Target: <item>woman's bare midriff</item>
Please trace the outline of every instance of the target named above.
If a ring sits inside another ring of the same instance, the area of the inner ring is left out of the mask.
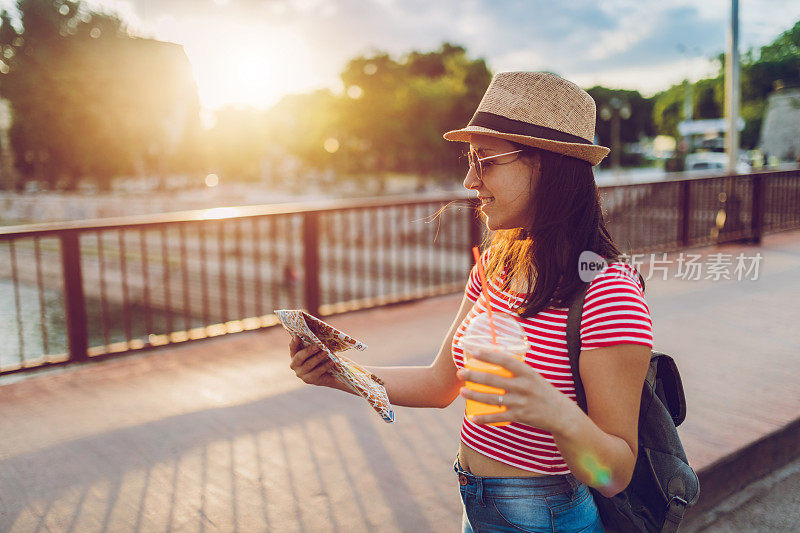
[[[462,469],[471,473],[477,476],[488,477],[537,477],[547,475],[532,472],[514,467],[498,461],[477,452],[469,447],[461,440],[459,447],[459,462]]]

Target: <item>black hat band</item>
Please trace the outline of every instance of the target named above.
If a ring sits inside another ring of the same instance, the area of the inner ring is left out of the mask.
[[[468,125],[484,127],[504,133],[522,135],[556,141],[592,145],[593,143],[581,137],[550,128],[512,119],[492,113],[478,111],[473,116]]]

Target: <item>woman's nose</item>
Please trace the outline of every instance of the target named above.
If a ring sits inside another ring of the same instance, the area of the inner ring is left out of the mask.
[[[467,173],[463,183],[464,187],[471,190],[479,188],[481,184],[481,180],[478,178],[477,173],[473,167],[470,167]]]

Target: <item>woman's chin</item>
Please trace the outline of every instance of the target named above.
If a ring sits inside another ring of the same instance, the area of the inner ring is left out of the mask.
[[[515,224],[509,221],[500,220],[489,216],[485,216],[485,222],[487,229],[491,231],[516,229],[524,227],[522,224]]]
[[[495,231],[505,229],[500,222],[500,221],[493,219],[490,217],[486,217],[486,225],[487,229],[491,231]]]

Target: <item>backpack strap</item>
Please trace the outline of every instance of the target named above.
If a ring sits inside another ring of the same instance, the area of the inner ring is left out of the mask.
[[[566,335],[571,371],[573,376],[575,392],[578,405],[583,411],[588,413],[586,400],[579,369],[579,360],[581,347],[580,332],[580,325],[585,297],[590,283],[586,283],[582,288],[578,290],[570,306],[567,321]]]
[[[663,525],[662,524],[661,533],[674,533],[678,531],[679,525],[683,518],[687,507],[687,501],[676,495],[671,498],[668,504]]]

